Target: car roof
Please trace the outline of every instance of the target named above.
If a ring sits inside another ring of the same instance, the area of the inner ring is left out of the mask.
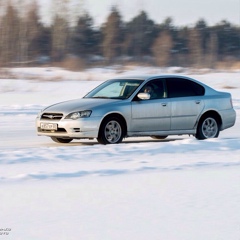
[[[150,80],[161,78],[180,78],[189,80],[197,83],[210,90],[216,91],[214,89],[200,81],[196,79],[186,76],[174,74],[164,74],[162,75],[142,75],[122,76],[114,78],[112,79],[119,79],[138,80],[142,80],[146,82]]]
[[[172,78],[170,77],[179,78],[183,78],[191,80],[195,80],[195,81],[197,80],[187,77],[188,76],[176,75],[165,74],[163,75],[130,75],[129,77],[129,75],[113,78],[116,79],[127,79],[131,80],[131,79],[135,80],[138,79],[143,80],[147,80],[159,78]]]

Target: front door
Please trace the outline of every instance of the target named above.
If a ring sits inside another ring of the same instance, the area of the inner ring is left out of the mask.
[[[166,98],[166,94],[164,84],[164,79],[156,79],[148,82],[139,92],[146,92],[150,94],[150,99],[146,100],[141,100],[136,97],[132,102],[132,117],[130,126],[128,131],[139,132],[164,131],[170,130],[171,105],[171,101]]]
[[[132,131],[140,132],[159,131],[163,131],[170,130],[171,105],[171,102],[167,99],[152,99],[148,100],[136,101],[132,102],[132,118],[131,125],[129,130]]]

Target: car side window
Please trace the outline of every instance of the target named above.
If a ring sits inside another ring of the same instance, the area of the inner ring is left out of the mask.
[[[163,79],[156,79],[158,80],[153,80],[145,84],[143,87],[140,91],[141,92],[145,92],[150,94],[150,99],[160,99],[165,97],[165,93],[164,88]]]
[[[181,97],[198,96],[203,96],[205,92],[205,91],[204,87],[197,83],[187,79],[181,78],[169,78],[165,80],[167,81],[166,82],[168,97],[171,98]]]

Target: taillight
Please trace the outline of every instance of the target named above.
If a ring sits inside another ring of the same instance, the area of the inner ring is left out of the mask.
[[[233,107],[233,105],[232,98],[230,98],[230,102],[232,109]]]

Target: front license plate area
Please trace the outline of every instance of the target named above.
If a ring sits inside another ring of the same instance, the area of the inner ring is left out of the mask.
[[[56,123],[40,123],[40,128],[44,130],[57,130],[58,127]]]

